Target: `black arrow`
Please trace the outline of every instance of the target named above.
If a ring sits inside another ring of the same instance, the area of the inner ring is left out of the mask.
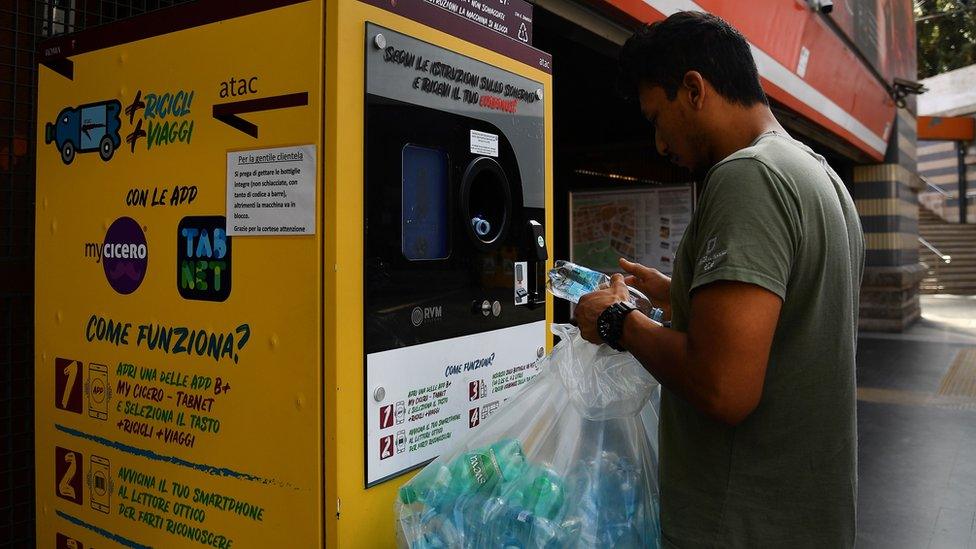
[[[258,127],[254,124],[236,116],[240,114],[308,105],[308,92],[296,93],[213,105],[212,113],[214,118],[255,138],[258,138]]]
[[[84,133],[86,137],[91,138],[89,131],[93,129],[102,128],[107,126],[104,124],[82,124],[81,129],[82,133]]]

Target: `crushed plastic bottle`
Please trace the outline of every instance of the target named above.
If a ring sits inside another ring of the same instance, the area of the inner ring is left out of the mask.
[[[491,537],[489,546],[509,549],[561,547],[559,527],[551,521],[517,505],[505,505],[496,516],[491,517]]]
[[[525,464],[525,455],[518,440],[505,439],[486,447],[463,453],[454,459],[448,466],[449,474],[448,489],[455,497],[464,494],[468,494],[479,491],[490,493],[498,483],[516,478],[520,475]]]
[[[439,499],[444,497],[452,476],[450,470],[443,465],[423,469],[415,478],[414,481],[401,487],[399,491],[400,500],[405,504],[422,503],[428,506],[433,507],[437,505]]]
[[[610,284],[610,277],[604,273],[587,268],[565,260],[557,260],[548,273],[548,290],[555,296],[577,304],[583,295],[598,290],[608,288]],[[630,297],[629,302],[647,316],[656,322],[663,323],[664,313],[662,309],[654,307],[649,299],[640,291],[628,285]]]
[[[519,478],[505,487],[504,493],[509,503],[520,507],[540,517],[551,520],[557,517],[562,509],[565,497],[565,490],[562,479],[552,470],[537,464],[529,464]]]
[[[493,547],[510,548],[656,547],[659,529],[656,493],[650,510],[645,508],[641,468],[632,460],[609,451],[602,451],[576,462],[569,477],[565,479],[544,464],[527,461],[519,440],[503,439],[493,444],[462,453],[447,466],[428,468],[400,490],[399,499],[405,504],[417,506],[419,528],[405,544],[412,549],[471,548]]]

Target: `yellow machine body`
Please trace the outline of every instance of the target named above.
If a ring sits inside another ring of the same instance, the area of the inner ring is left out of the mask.
[[[379,547],[395,545],[394,500],[409,471],[367,482],[367,387],[364,346],[365,238],[364,152],[367,24],[376,25],[539,83],[544,109],[544,236],[552,241],[551,75],[546,71],[392,11],[354,0],[268,1],[262,8],[233,7],[214,15],[223,2],[206,2],[149,15],[44,45],[39,66],[36,246],[36,468],[38,545],[44,547]],[[546,325],[552,318],[551,299],[543,307]]]

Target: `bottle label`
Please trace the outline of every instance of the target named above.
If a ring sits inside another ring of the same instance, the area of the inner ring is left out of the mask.
[[[496,478],[500,478],[504,481],[502,473],[493,449],[488,449],[488,452],[473,452],[467,456],[468,466],[473,477],[480,487],[484,485]]]

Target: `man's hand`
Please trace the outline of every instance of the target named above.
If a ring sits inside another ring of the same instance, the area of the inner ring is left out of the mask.
[[[671,316],[670,288],[672,280],[658,270],[620,258],[619,262],[621,269],[629,274],[624,279],[625,284],[633,287],[645,294],[652,302],[653,306],[660,308],[665,312],[664,320],[670,320]]]
[[[597,344],[604,343],[597,330],[597,320],[604,310],[615,302],[627,301],[629,294],[622,275],[614,274],[611,278],[611,285],[609,289],[595,291],[581,297],[575,309],[574,315],[583,338],[592,343]]]

